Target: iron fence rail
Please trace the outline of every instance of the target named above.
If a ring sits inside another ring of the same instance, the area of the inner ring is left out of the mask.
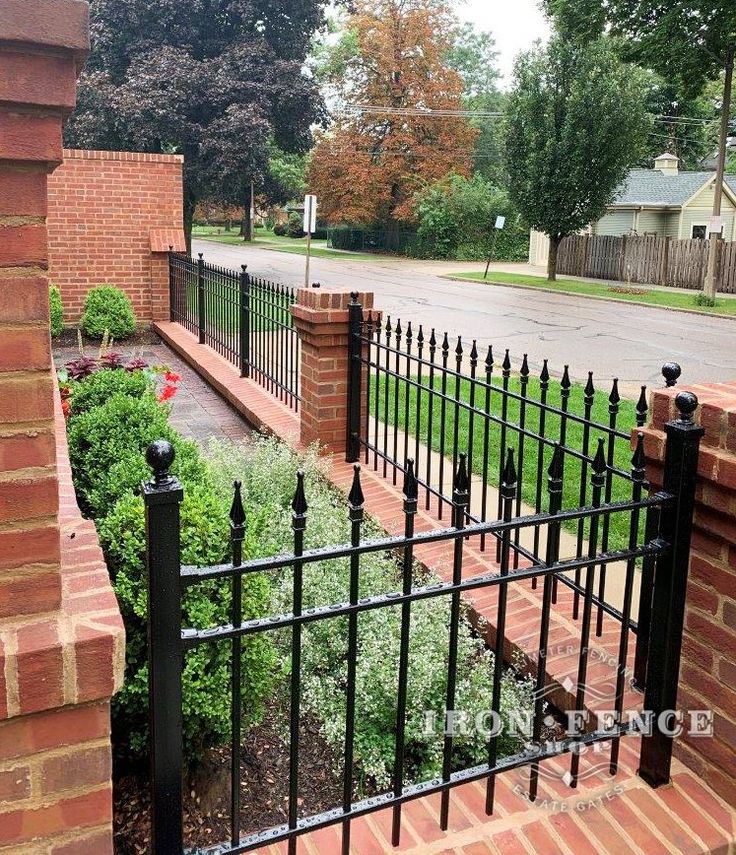
[[[597,446],[603,441],[606,464],[602,496],[605,503],[624,496],[632,477],[622,464],[629,452],[632,432],[646,423],[648,412],[647,390],[644,385],[632,413],[623,418],[617,379],[603,395],[595,386],[591,372],[583,389],[572,385],[567,365],[558,383],[552,380],[546,359],[538,376],[533,378],[526,355],[514,373],[508,349],[499,364],[491,346],[482,356],[474,340],[470,347],[459,337],[452,343],[447,333],[425,333],[423,327],[364,314],[356,301],[351,313],[351,386],[356,387],[351,399],[350,454],[397,483],[407,457],[413,456],[425,509],[435,508],[440,521],[452,503],[451,478],[461,452],[467,455],[470,500],[465,521],[476,523],[499,517],[503,503],[499,488],[508,448],[514,444],[522,488],[515,497],[514,514],[519,518],[525,505],[539,514],[544,494],[544,474],[555,446],[561,449],[563,470],[567,471],[563,507],[583,507],[589,501],[592,487],[589,478]],[[599,564],[594,598],[596,635],[601,636],[604,613],[622,619],[622,608],[607,598],[607,566]],[[536,525],[526,537],[521,526],[514,531],[512,563],[535,560],[542,530]],[[578,619],[583,588],[579,569],[571,576],[559,575],[553,582],[553,602],[560,582],[573,590],[573,617]],[[627,534],[620,526],[612,529],[610,517],[604,517],[600,533],[602,550],[625,545]],[[580,517],[575,528],[578,556],[585,551],[586,518]],[[646,584],[652,584],[648,570],[641,577]],[[674,381],[675,366],[670,366],[669,383]],[[486,536],[481,538],[481,550],[486,548]],[[497,555],[500,545],[493,531]],[[634,632],[638,621],[630,620]]]
[[[291,287],[250,276],[245,266],[238,271],[206,263],[200,253],[197,261],[184,254],[169,253],[171,319],[198,337],[200,344],[206,344],[240,369],[241,375],[252,379],[292,409],[298,410],[300,401],[299,376],[301,352],[299,339],[291,317],[291,307],[296,301],[296,291]]]
[[[147,455],[155,476],[144,486],[149,584],[149,684],[151,717],[153,846],[157,855],[180,855],[184,850],[182,807],[182,666],[184,650],[204,644],[230,644],[231,756],[230,840],[213,847],[185,851],[232,855],[287,840],[289,853],[295,853],[298,836],[335,823],[342,826],[342,855],[349,854],[352,822],[358,817],[389,807],[393,810],[392,843],[400,845],[402,806],[410,799],[440,793],[439,826],[448,828],[451,789],[467,781],[486,780],[486,813],[493,813],[496,775],[511,768],[529,767],[529,798],[536,799],[541,764],[548,759],[571,753],[568,782],[575,787],[580,773],[579,746],[611,742],[610,773],[617,773],[619,740],[634,729],[623,716],[630,627],[624,614],[619,631],[612,724],[589,733],[582,728],[557,741],[542,741],[546,671],[555,580],[565,571],[583,571],[575,707],[581,713],[586,707],[586,683],[594,609],[595,568],[610,565],[623,574],[626,600],[632,595],[636,559],[652,558],[657,566],[650,604],[660,630],[647,640],[648,662],[644,707],[655,716],[675,706],[700,429],[691,420],[698,399],[686,392],[677,397],[681,417],[668,425],[663,491],[646,497],[645,460],[641,433],[630,462],[627,499],[606,502],[606,439],[599,437],[591,464],[589,504],[564,510],[564,447],[556,442],[546,472],[545,509],[524,517],[514,516],[520,490],[516,449],[507,447],[501,479],[501,514],[492,522],[468,522],[470,483],[465,452],[460,452],[453,476],[450,528],[415,533],[420,487],[411,458],[404,463],[403,536],[363,539],[365,512],[360,467],[356,465],[348,502],[350,542],[321,549],[304,549],[309,514],[302,473],[298,473],[292,505],[293,549],[286,555],[243,561],[242,545],[247,525],[238,481],[235,485],[231,513],[231,563],[202,568],[182,567],[179,537],[179,507],[184,493],[169,472],[174,450],[167,442],[155,443]],[[441,735],[442,771],[436,779],[416,783],[407,778],[406,687],[412,664],[408,657],[413,605],[430,597],[449,600],[445,710],[454,712],[457,702],[458,640],[463,592],[497,587],[495,660],[489,679],[492,687],[491,714],[500,715],[504,636],[509,585],[530,579],[541,580],[534,702],[528,746],[511,757],[500,757],[497,732],[491,732],[485,744],[486,762],[473,765],[459,758],[454,734],[448,729]],[[289,631],[289,754],[287,822],[244,835],[241,817],[241,642],[245,636],[277,629]],[[300,817],[302,629],[315,621],[338,621],[347,643],[342,800],[328,811]],[[394,765],[389,788],[371,799],[354,799],[356,723],[362,714],[357,683],[359,619],[370,609],[400,609],[401,637],[394,665],[397,674]],[[254,620],[244,618],[241,585],[244,574],[269,573],[291,569],[291,612]],[[181,604],[184,588],[217,579],[233,587],[231,622],[215,627],[182,627]],[[345,602],[303,603],[304,578],[319,562],[344,559],[349,570],[349,594]],[[642,734],[642,775],[653,787],[668,780],[673,738],[656,732]],[[359,596],[362,558],[377,551],[395,557],[395,587],[368,597]],[[413,574],[416,546],[444,542],[452,547],[451,581],[420,580]],[[491,535],[498,541],[498,570],[474,576],[465,565],[469,544]],[[540,528],[545,534],[529,566],[514,566],[516,531]],[[585,521],[588,534],[584,554],[564,554],[560,535],[565,522]],[[604,521],[621,517],[627,532],[627,545],[615,552],[603,548]],[[642,531],[639,519],[656,508],[657,526]]]

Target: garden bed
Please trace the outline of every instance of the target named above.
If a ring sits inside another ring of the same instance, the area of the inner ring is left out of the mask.
[[[289,751],[281,728],[276,722],[283,719],[283,711],[276,706],[265,715],[264,722],[247,732],[241,748],[241,826],[243,835],[286,822],[288,817],[288,798]],[[185,845],[205,847],[230,839],[230,799],[229,786],[231,762],[229,747],[220,747],[209,752],[206,763],[198,776],[203,792],[197,792],[197,782],[185,792],[184,814]],[[307,715],[301,722],[300,787],[304,795],[299,813],[306,815],[325,811],[342,803],[342,779],[339,773],[340,759],[322,737],[319,720]],[[149,791],[148,768],[137,773],[131,772],[116,777],[114,793],[114,835],[116,855],[148,855],[150,842]]]
[[[147,712],[145,534],[139,484],[149,473],[143,457],[148,443],[163,436],[174,444],[177,454],[173,470],[184,486],[182,513],[182,564],[209,565],[227,560],[230,551],[228,514],[234,479],[242,480],[247,520],[244,556],[258,558],[290,551],[293,539],[291,506],[298,468],[304,470],[307,495],[307,547],[336,545],[351,539],[346,500],[328,483],[315,450],[300,457],[280,442],[260,436],[249,443],[213,442],[203,448],[185,440],[169,425],[169,393],[180,377],[127,359],[95,365],[92,374],[68,383],[67,402],[71,459],[80,506],[95,520],[127,628],[126,683],[113,703],[113,730],[116,748],[118,837],[133,846],[144,846],[145,776],[125,774],[121,770],[141,769],[147,761]],[[187,824],[192,842],[201,845],[227,838],[230,718],[230,644],[204,644],[186,655],[183,675],[185,755],[189,770]],[[283,713],[290,660],[291,634],[287,631],[249,636],[243,645],[243,774],[250,787],[243,794],[244,830],[282,822],[285,804],[278,791],[288,781],[288,747]],[[302,715],[305,728],[300,786],[302,815],[340,804],[341,757],[345,714],[346,620],[336,618],[302,628]],[[386,608],[362,614],[358,634],[355,796],[362,797],[388,787],[393,764],[400,609]],[[449,603],[434,598],[413,604],[408,695],[406,781],[428,780],[439,773],[442,733],[423,734],[424,709],[443,714],[446,689]],[[493,657],[464,619],[459,630],[457,707],[474,712],[490,709]],[[293,583],[290,569],[269,575],[248,573],[243,586],[245,619],[290,612]],[[229,623],[232,593],[228,582],[188,586],[183,605],[183,627],[204,629]],[[338,559],[311,565],[304,575],[304,608],[346,601],[349,587],[349,561]],[[392,555],[371,553],[360,562],[360,597],[400,590],[399,569]],[[502,715],[531,706],[531,684],[508,671],[503,678]],[[479,734],[456,738],[455,768],[482,763],[487,754],[486,740]],[[519,750],[519,740],[503,736],[499,747],[502,755]],[[363,527],[363,537],[381,536],[383,531],[368,517]],[[418,566],[415,581],[432,582]],[[209,775],[193,771],[207,766]]]

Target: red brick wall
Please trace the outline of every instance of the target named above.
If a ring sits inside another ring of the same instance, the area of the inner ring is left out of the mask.
[[[112,855],[109,699],[121,682],[124,665],[124,635],[120,615],[92,522],[83,519],[75,502],[68,457],[64,422],[51,361],[48,294],[47,179],[62,160],[62,127],[75,102],[75,83],[89,48],[87,3],[76,0],[1,0],[0,5],[0,398],[0,743],[0,855],[71,855],[72,851]]]
[[[701,445],[694,525],[689,575],[678,704],[682,709],[711,709],[714,717],[714,739],[685,737],[675,742],[675,753],[727,801],[736,807],[736,625],[736,382],[727,384],[690,386],[700,401],[699,420],[706,432]],[[661,485],[664,438],[662,431],[665,422],[676,417],[674,398],[680,389],[656,391],[653,402],[653,420],[645,442],[650,465],[650,478],[655,485]]]
[[[97,284],[112,284],[124,289],[131,298],[138,320],[144,322],[168,318],[168,273],[165,253],[151,253],[151,230],[175,229],[175,249],[183,249],[183,211],[182,178],[183,160],[182,156],[123,152],[65,150],[63,164],[49,177],[48,232],[51,280],[61,288],[66,322],[79,321],[87,291]]]

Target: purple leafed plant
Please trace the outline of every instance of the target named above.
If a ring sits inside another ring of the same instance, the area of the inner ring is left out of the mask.
[[[66,368],[68,372],[68,376],[73,380],[78,381],[82,380],[94,373],[97,367],[97,361],[93,358],[82,355],[76,359],[66,363]]]
[[[125,371],[131,372],[145,369],[149,367],[147,362],[141,358],[137,357],[130,360],[125,367]]]
[[[102,356],[100,361],[105,368],[112,369],[119,369],[123,367],[124,361],[122,354],[112,351]]]

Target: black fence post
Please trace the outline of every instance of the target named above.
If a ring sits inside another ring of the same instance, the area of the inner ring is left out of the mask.
[[[363,318],[362,307],[358,300],[358,292],[352,292],[349,307],[348,352],[348,416],[346,450],[346,461],[351,463],[358,462],[360,453],[360,438],[362,395],[362,366],[361,361],[362,343],[361,339]]]
[[[651,626],[656,629],[651,633],[643,710],[652,717],[652,733],[643,737],[638,774],[653,788],[669,782],[673,743],[673,738],[658,725],[673,726],[673,716],[668,717],[666,712],[676,709],[689,561],[700,441],[705,431],[692,420],[699,401],[691,392],[680,392],[675,399],[679,417],[665,425],[666,445],[663,490],[674,496],[674,502],[662,509],[660,520],[660,537],[667,549],[657,560],[651,610]]]
[[[151,799],[152,851],[160,855],[181,855],[183,847],[182,786],[183,760],[182,733],[182,669],[180,557],[180,505],[184,493],[177,479],[168,473],[174,458],[174,449],[168,441],[158,440],[147,448],[146,459],[153,472],[153,478],[143,484],[146,526],[146,544],[148,583],[148,669],[151,770]]]
[[[169,245],[168,261],[169,273],[169,299],[170,303],[169,308],[169,315],[170,321],[174,321],[176,318],[176,288],[175,269],[172,258],[173,250],[173,246]]]
[[[247,272],[247,265],[241,265],[241,270],[239,282],[240,322],[240,376],[245,378],[250,376],[250,283],[250,278]]]
[[[205,344],[205,282],[203,253],[199,253],[197,265],[197,284],[198,306],[198,328],[199,344]]]

